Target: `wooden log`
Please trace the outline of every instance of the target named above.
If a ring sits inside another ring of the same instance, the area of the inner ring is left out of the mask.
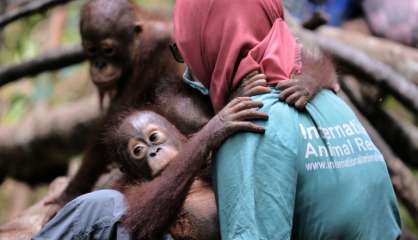
[[[0,16],[0,30],[5,26],[17,20],[34,14],[41,13],[42,13],[55,6],[65,4],[74,0],[34,0],[20,8],[15,9],[7,12],[4,15]]]
[[[27,208],[30,206],[30,200],[31,196],[33,193],[32,188],[28,185],[24,183],[11,180],[9,180],[5,183],[9,190],[10,191],[6,194],[10,196],[9,200],[10,199],[14,199],[13,200],[6,211],[7,211],[7,219],[14,219],[19,215]]]
[[[393,150],[405,163],[415,167],[418,167],[418,143],[418,128],[414,126],[414,125],[403,120],[394,114],[381,109],[375,104],[364,96],[360,87],[361,85],[356,78],[348,76],[344,76],[341,82],[341,87],[349,96],[351,100],[355,105],[369,120],[380,133]]]
[[[8,176],[32,185],[45,182],[49,182],[58,176],[65,175],[67,168],[69,158],[74,155],[79,153],[84,150],[88,140],[88,136],[92,134],[100,118],[100,114],[98,100],[96,94],[86,98],[59,108],[55,110],[43,110],[33,113],[19,126],[7,128],[0,126],[0,177]]]
[[[418,84],[418,49],[410,47],[388,40],[371,36],[349,31],[345,31],[337,28],[326,26],[324,26],[319,29],[318,34],[335,39],[347,45],[363,51],[374,58],[386,64],[391,67],[407,79],[412,81],[416,84]]]
[[[67,177],[60,177],[54,180],[50,185],[47,195],[34,205],[23,212],[18,216],[0,227],[0,240],[29,240],[42,229],[42,228],[57,212],[60,208],[60,206],[52,204],[46,204],[55,199],[60,195],[67,185],[71,176]],[[114,189],[119,186],[120,181],[123,175],[118,169],[113,169],[112,171],[101,176],[101,177],[96,184],[94,190],[107,189]]]
[[[403,104],[414,113],[418,113],[418,86],[409,81],[386,65],[370,57],[362,51],[346,45],[334,39],[330,38],[308,31],[298,28],[294,28],[295,34],[305,42],[310,42],[318,46],[326,52],[333,56],[339,65],[344,67],[349,72],[362,80],[366,80],[380,86],[392,94]]]
[[[403,226],[401,235],[400,240],[417,240],[418,238],[418,237],[409,230],[404,227]]]
[[[15,219],[8,223],[0,226],[0,240],[30,240],[34,234],[38,233],[42,228],[60,208],[58,205],[50,204],[44,204],[54,199],[60,195],[65,188],[68,183],[68,178],[58,178],[50,185],[48,193],[46,197],[36,204],[30,208],[26,210],[19,216]]]
[[[85,58],[82,48],[79,46],[70,48],[62,49],[56,49],[46,53],[33,59],[14,65],[0,67],[0,87],[26,76],[33,76],[39,74],[43,72],[57,70],[65,67],[83,62]]]

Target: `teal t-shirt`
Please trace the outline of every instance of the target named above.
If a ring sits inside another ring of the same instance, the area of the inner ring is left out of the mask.
[[[366,131],[349,107],[339,98],[329,91],[322,91],[307,107],[307,114],[298,114],[297,128],[292,130],[293,134],[298,136],[297,169],[298,174],[295,211],[294,216],[294,239],[396,239],[400,232],[400,220],[395,197],[385,162],[382,155],[371,140]]]
[[[214,175],[222,240],[234,239],[264,240],[283,239],[312,240],[396,240],[400,235],[400,219],[395,196],[384,159],[351,109],[331,91],[323,90],[308,104],[305,111],[299,111],[278,100],[278,91],[274,90],[269,94],[255,96],[253,99],[264,102],[264,107],[259,110],[268,113],[270,120],[257,122],[266,128],[265,135],[246,133],[237,134],[226,141],[216,154]],[[208,90],[193,80],[187,71],[184,76],[185,82],[207,96]]]
[[[330,91],[325,90],[319,93],[307,106],[306,111],[299,111],[278,100],[278,90],[271,93],[254,97],[255,100],[263,101],[264,107],[259,110],[268,113],[270,120],[257,122],[266,128],[266,133],[262,135],[250,133],[239,133],[228,139],[217,152],[216,157],[215,184],[217,196],[222,240],[232,239],[280,239],[321,240],[330,239],[341,240],[345,239],[366,240],[395,240],[400,234],[400,222],[396,199],[385,163],[383,158],[350,108],[338,97]]]

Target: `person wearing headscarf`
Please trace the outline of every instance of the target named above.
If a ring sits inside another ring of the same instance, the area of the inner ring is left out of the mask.
[[[270,116],[267,122],[256,122],[266,129],[265,134],[240,133],[228,139],[217,152],[215,158],[214,181],[217,196],[218,210],[222,239],[269,239],[381,239],[396,240],[400,234],[400,220],[395,197],[384,159],[351,109],[330,90],[322,90],[306,107],[306,111],[299,111],[279,100],[280,91],[275,86],[300,74],[310,74],[314,77],[326,76],[331,69],[318,63],[317,71],[306,71],[307,62],[302,56],[303,49],[293,36],[284,20],[283,8],[281,0],[176,0],[174,16],[174,28],[176,44],[194,80],[207,88],[215,113],[228,103],[231,94],[247,74],[256,71],[266,75],[271,92],[253,97],[256,101],[262,101],[264,105],[259,111],[265,112]]]

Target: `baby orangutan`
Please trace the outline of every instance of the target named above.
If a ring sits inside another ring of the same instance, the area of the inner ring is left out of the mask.
[[[214,240],[219,239],[216,204],[214,194],[205,168],[211,167],[208,161],[211,150],[217,149],[224,140],[238,131],[247,131],[259,133],[264,133],[264,128],[246,120],[267,120],[267,114],[254,110],[262,106],[262,102],[255,102],[245,96],[233,100],[198,132],[189,138],[181,134],[178,129],[162,116],[150,111],[135,111],[128,113],[127,117],[122,117],[120,124],[116,124],[116,128],[110,131],[108,148],[120,164],[121,170],[125,173],[128,186],[122,189],[127,200],[128,210],[123,222],[134,234],[137,239],[160,239],[163,232],[170,232],[174,239],[203,240]]]

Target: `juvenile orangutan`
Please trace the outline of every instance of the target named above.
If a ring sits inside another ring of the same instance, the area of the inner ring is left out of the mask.
[[[216,204],[213,190],[205,169],[210,166],[209,157],[210,152],[215,149],[228,137],[238,131],[247,131],[262,133],[264,129],[246,120],[267,119],[267,115],[254,110],[262,106],[261,102],[254,102],[249,98],[238,98],[233,100],[198,132],[188,139],[178,129],[162,116],[150,111],[132,111],[115,128],[110,130],[108,139],[110,153],[121,164],[121,169],[126,175],[127,182],[131,184],[124,189],[128,205],[128,210],[124,222],[130,229],[136,229],[134,236],[138,239],[157,239],[168,230],[175,239],[204,240],[214,240],[219,239]]]

